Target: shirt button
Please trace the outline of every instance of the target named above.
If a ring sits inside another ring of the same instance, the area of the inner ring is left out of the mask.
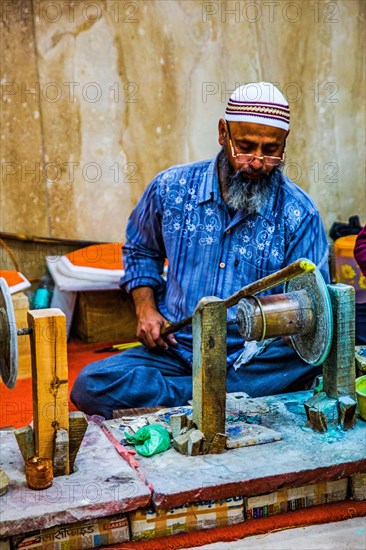
[[[225,263],[223,262],[222,262],[219,264],[220,268],[224,268],[225,267]]]
[[[230,234],[231,232],[231,230],[229,229],[225,231],[226,234]]]

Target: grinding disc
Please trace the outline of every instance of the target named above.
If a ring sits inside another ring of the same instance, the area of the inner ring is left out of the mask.
[[[14,313],[13,305],[9,289],[5,279],[0,278],[0,374],[5,385],[10,389],[14,387],[17,378],[18,362],[18,353],[17,330]]]
[[[315,322],[312,330],[305,335],[294,335],[290,336],[291,340],[296,351],[301,358],[306,362],[315,366],[320,365],[327,357],[332,343],[333,327],[333,322],[332,309],[329,295],[326,284],[319,270],[317,269],[311,273],[307,272],[292,279],[286,283],[285,288],[287,292],[305,289],[311,301]]]

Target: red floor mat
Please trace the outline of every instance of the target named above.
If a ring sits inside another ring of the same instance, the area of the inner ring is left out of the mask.
[[[0,427],[10,426],[17,428],[28,425],[31,421],[33,416],[32,409],[32,389],[31,378],[16,381],[15,387],[11,390],[6,387],[1,381],[0,384]],[[92,362],[102,359],[111,355],[111,352],[95,353],[95,350],[101,349],[112,344],[109,343],[85,344],[78,342],[69,342],[68,347],[69,387],[69,393],[78,374],[83,367]],[[71,402],[70,402],[70,410],[77,410]]]

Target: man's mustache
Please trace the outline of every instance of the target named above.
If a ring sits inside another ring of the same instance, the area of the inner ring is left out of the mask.
[[[254,182],[256,179],[267,178],[268,178],[268,176],[267,172],[261,169],[262,170],[254,170],[249,167],[244,168],[244,167],[237,170],[233,170],[231,175],[229,176],[232,178],[240,181],[244,181],[250,183]]]

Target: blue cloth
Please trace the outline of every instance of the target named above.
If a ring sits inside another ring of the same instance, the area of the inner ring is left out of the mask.
[[[318,212],[311,198],[277,169],[271,174],[269,199],[257,216],[239,210],[232,218],[221,196],[216,163],[214,160],[173,167],[157,175],[147,188],[138,204],[131,214],[126,231],[127,240],[123,248],[125,275],[120,282],[127,291],[139,286],[149,286],[155,289],[159,310],[168,320],[175,322],[192,314],[199,300],[205,296],[216,296],[223,299],[233,294],[246,285],[278,270],[302,257],[310,259],[318,266],[326,282],[329,283],[328,258],[328,241]],[[234,353],[244,345],[235,325],[228,325],[228,355]],[[191,326],[176,334],[179,341],[189,347],[193,344]],[[169,260],[168,275],[166,284],[161,275],[165,258]],[[235,306],[228,311],[228,320],[235,319],[237,310]],[[267,293],[283,293],[283,288],[277,287]]]
[[[356,345],[362,345],[366,344],[366,302],[364,303],[356,303]]]
[[[267,203],[257,215],[249,215],[241,210],[232,217],[221,197],[215,159],[171,168],[161,173],[150,183],[130,217],[126,231],[127,241],[123,248],[125,274],[120,283],[127,292],[139,286],[154,287],[159,311],[172,323],[192,314],[199,300],[206,295],[226,298],[248,284],[278,270],[301,257],[306,257],[317,265],[328,283],[328,243],[319,213],[310,197],[276,169],[270,179],[271,192]],[[113,409],[141,407],[158,405],[171,406],[185,405],[192,394],[192,328],[188,327],[175,334],[179,345],[166,350],[150,351],[143,347],[129,350],[119,355],[88,365],[78,376],[70,396],[77,407],[88,413],[111,417]],[[306,364],[280,340],[276,340],[235,371],[233,364],[243,352],[244,344],[235,325],[228,325],[227,388],[228,392],[245,391],[254,397],[302,389],[307,381],[319,373],[319,369]],[[161,275],[165,258],[170,262],[166,283]],[[236,306],[228,311],[228,319],[236,318]],[[268,293],[283,292],[279,286]]]
[[[158,406],[170,407],[184,405],[192,398],[192,354],[180,344],[166,351],[158,350],[150,351],[144,347],[134,348],[89,365],[83,369],[76,380],[71,393],[71,399],[79,409],[90,415],[98,414],[108,418],[112,418],[113,409]],[[321,371],[320,367],[312,367],[304,363],[291,348],[285,345],[282,339],[276,339],[253,360],[237,370],[232,367],[228,367],[226,383],[228,392],[243,391],[253,396],[272,395],[288,391],[296,391],[304,388]]]

